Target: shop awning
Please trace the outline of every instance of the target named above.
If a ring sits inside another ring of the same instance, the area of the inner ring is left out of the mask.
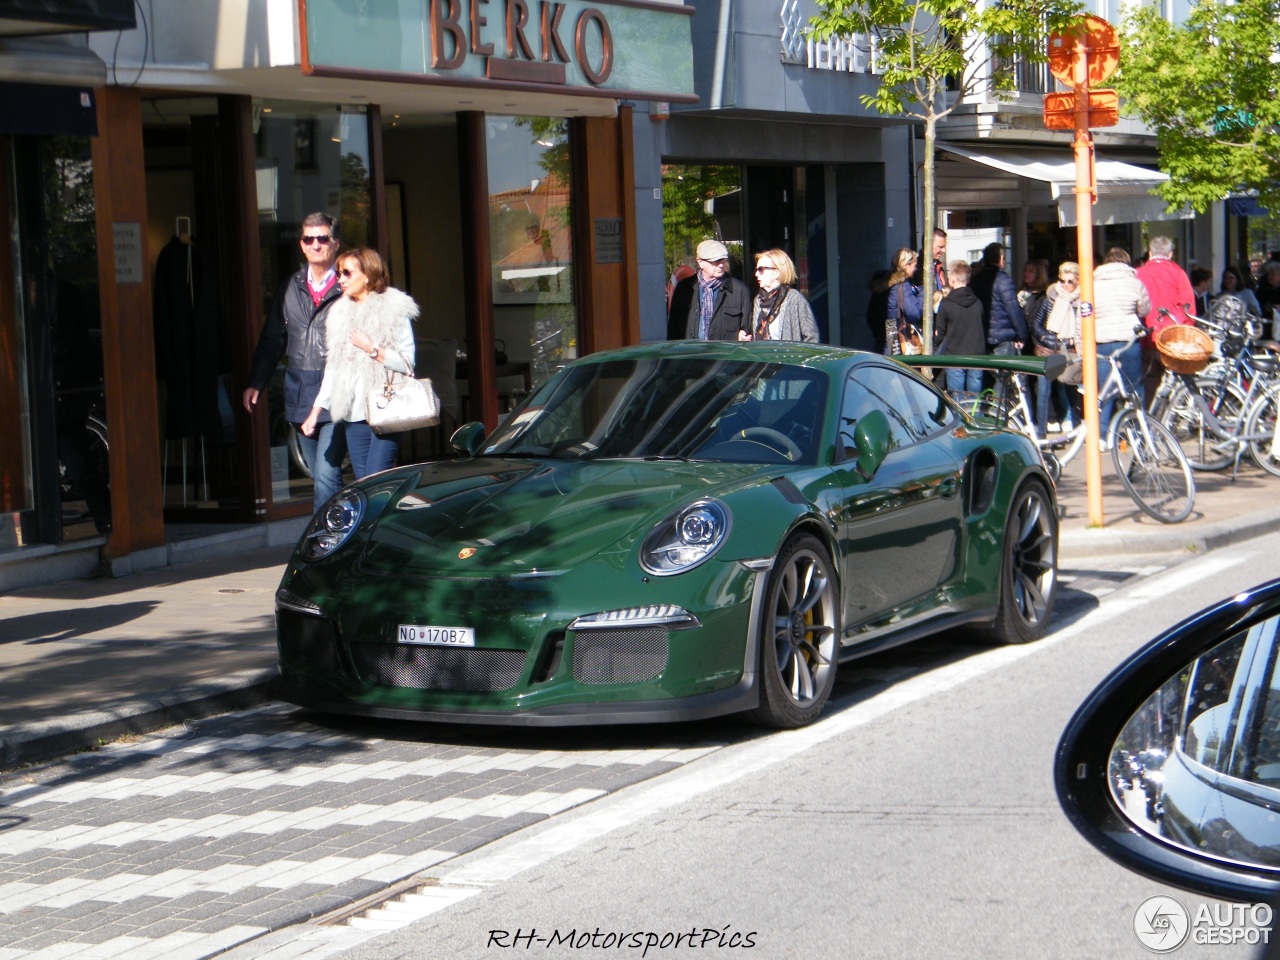
[[[938,142],[937,149],[970,164],[982,165],[987,171],[974,171],[974,176],[1014,178],[1032,186],[1029,196],[1023,194],[1027,203],[1041,202],[1057,206],[1059,225],[1065,227],[1076,225],[1074,156],[1068,147],[1054,150],[989,146],[979,149]],[[1098,200],[1093,206],[1093,223],[1097,225],[1192,218],[1195,214],[1188,208],[1168,212],[1164,201],[1152,193],[1153,189],[1168,179],[1164,173],[1120,161],[1098,158],[1095,162]],[[939,180],[938,207],[954,209],[976,206],[1002,206],[1006,203],[978,201],[975,205],[964,198],[965,190],[954,177]]]

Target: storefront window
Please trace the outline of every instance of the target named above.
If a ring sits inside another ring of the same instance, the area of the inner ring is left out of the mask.
[[[107,532],[111,522],[108,451],[103,372],[103,340],[99,296],[94,187],[90,140],[84,137],[57,136],[40,139],[40,168],[44,186],[44,224],[48,270],[44,298],[50,321],[59,484],[61,540]],[[28,282],[39,276],[31,271]]]
[[[263,315],[268,313],[282,283],[305,264],[299,246],[303,219],[311,212],[324,212],[338,219],[343,249],[367,246],[371,239],[371,190],[368,119],[365,107],[327,106],[266,100],[255,107],[256,139],[256,170],[263,285]],[[296,429],[285,420],[283,400],[283,365],[270,383],[266,398],[271,419],[270,454],[273,503],[309,500],[313,495],[310,472],[296,440]]]
[[[570,150],[568,122],[560,117],[488,117],[486,121],[495,330],[502,361],[498,370],[498,394],[507,403],[520,391],[531,367],[533,383],[541,381],[578,354],[578,330],[573,269]]]
[[[694,270],[694,255],[698,242],[708,238],[720,239],[727,245],[731,260],[731,273],[743,277],[745,229],[742,204],[742,170],[737,166],[668,164],[663,166],[663,212],[666,265],[670,286]]]
[[[0,137],[0,209],[4,214],[3,230],[0,234],[0,282],[0,347],[0,361],[4,364],[0,378],[0,551],[18,546],[23,538],[19,516],[33,506],[33,500],[27,368],[24,359],[27,353],[22,274],[19,247],[11,239],[18,236],[17,189],[12,139]]]

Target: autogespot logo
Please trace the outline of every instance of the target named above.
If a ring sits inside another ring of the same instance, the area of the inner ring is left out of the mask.
[[[1190,916],[1184,905],[1174,898],[1162,894],[1148,898],[1140,904],[1134,916],[1134,932],[1142,946],[1155,953],[1165,953],[1175,950],[1186,941],[1190,927]]]

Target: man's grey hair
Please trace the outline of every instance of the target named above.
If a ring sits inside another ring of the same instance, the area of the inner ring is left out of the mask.
[[[340,239],[339,221],[334,217],[322,212],[313,212],[306,215],[301,223],[303,228],[309,227],[313,228],[322,227],[328,230],[331,236],[336,239]]]
[[[1171,258],[1173,253],[1174,247],[1173,241],[1169,237],[1163,236],[1157,236],[1151,238],[1149,242],[1148,251],[1151,257]]]

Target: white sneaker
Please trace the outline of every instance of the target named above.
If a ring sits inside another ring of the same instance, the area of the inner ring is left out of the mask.
[[[1047,431],[1053,433],[1063,432],[1062,429],[1061,423],[1057,421],[1050,421],[1047,425]]]
[[[1099,447],[1100,451],[1104,453],[1110,451],[1111,445],[1107,439],[1104,437],[1100,438]]]

